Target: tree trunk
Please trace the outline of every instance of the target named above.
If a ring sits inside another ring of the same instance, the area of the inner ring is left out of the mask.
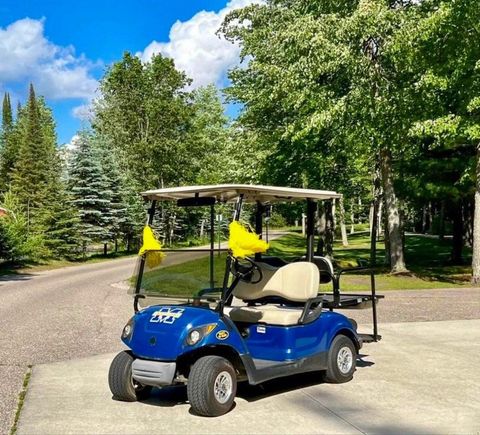
[[[383,205],[383,201],[380,201],[378,205],[378,210],[377,229],[377,237],[378,239],[381,235],[382,231],[382,219]]]
[[[462,258],[463,242],[463,235],[464,231],[463,224],[463,220],[462,205],[460,201],[454,205],[453,216],[453,236],[451,258],[451,262],[454,264],[462,264],[463,260]]]
[[[107,251],[108,251],[107,247],[107,243],[104,243],[103,255],[106,256],[107,256]]]
[[[342,243],[344,247],[348,246],[347,229],[346,230],[345,219],[345,213],[343,197],[342,196],[339,200],[339,216],[341,231],[342,239]]]
[[[119,239],[115,238],[115,253],[118,253],[118,240]]]
[[[422,227],[420,230],[421,233],[424,234],[427,232],[427,207],[424,203],[422,209]]]
[[[445,231],[445,201],[443,200],[442,199],[441,203],[439,219],[439,239],[442,240],[444,239]],[[477,191],[478,193],[478,189],[477,187]]]
[[[372,219],[371,224],[372,230],[371,234],[370,255],[370,267],[376,267],[376,244],[377,236],[376,238],[377,230],[377,226],[378,222],[377,221],[378,215],[377,211],[378,205],[378,198],[374,197],[372,202],[372,206],[374,213],[372,213]]]
[[[391,267],[391,273],[395,274],[408,272],[404,258],[404,252],[403,248],[398,203],[393,184],[393,180],[391,154],[389,150],[384,148],[380,152],[380,163],[383,192],[385,203],[385,213],[388,217],[388,226],[385,230],[386,235],[388,232],[390,250],[389,255]]]
[[[473,245],[472,268],[472,280],[471,280],[473,284],[480,284],[480,142],[477,146],[477,155],[476,178],[475,203],[474,206],[473,233]]]
[[[473,245],[473,226],[474,204],[472,201],[468,200],[464,202],[463,212],[464,214],[463,220],[464,224],[464,244],[472,249]]]
[[[335,230],[337,226],[336,215],[336,200],[332,200],[331,203],[332,224],[332,231],[333,243],[335,240]]]
[[[386,230],[388,227],[388,215],[389,214],[385,213],[383,215],[385,232],[384,230],[384,238],[385,258],[385,264],[386,264],[390,267],[391,267],[390,248],[390,241],[388,231]],[[385,204],[385,200],[386,199],[382,198],[382,203]],[[386,209],[386,207],[384,204],[383,208]]]
[[[350,234],[354,234],[355,230],[355,221],[354,206],[354,202],[352,198],[351,205],[351,225]]]
[[[318,236],[317,247],[314,255],[323,256],[325,255],[324,251],[325,243],[324,237],[325,238],[326,225],[325,206],[319,202],[317,214],[317,230]]]
[[[432,204],[430,201],[428,204],[427,214],[426,225],[426,231],[429,233],[431,233],[432,225],[433,213],[432,208]]]
[[[370,239],[372,236],[373,226],[375,210],[373,202],[370,207],[369,214],[369,229]],[[374,194],[375,196],[375,193]]]

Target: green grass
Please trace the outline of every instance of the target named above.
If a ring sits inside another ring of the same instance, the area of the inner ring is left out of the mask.
[[[451,247],[451,241],[417,235],[406,235],[406,259],[408,268],[412,272],[411,276],[398,276],[390,275],[387,268],[380,266],[376,277],[377,288],[381,290],[414,289],[428,289],[470,286],[471,267],[467,265],[452,265],[448,263]],[[343,247],[340,241],[336,241],[334,247],[334,258],[341,267],[346,268],[354,266],[357,258],[369,260],[370,254],[370,241],[368,233],[357,233],[348,237],[349,247]],[[291,233],[272,242],[270,251],[271,255],[291,257],[305,255],[305,239],[301,234]],[[364,291],[369,289],[369,276],[364,274],[346,274],[341,278],[342,290],[347,291]],[[377,244],[377,264],[384,264],[385,254],[382,239]],[[471,261],[471,250],[465,248],[464,257],[467,264]]]
[[[142,288],[146,294],[157,294],[173,296],[191,297],[199,292],[197,291],[210,287],[209,262],[210,260],[208,254],[204,257],[179,264],[165,267],[161,267],[145,272],[142,279]],[[222,287],[226,261],[226,253],[219,256],[215,255],[214,260],[214,287]]]
[[[73,266],[81,264],[97,263],[109,260],[136,255],[136,252],[126,252],[122,251],[117,253],[113,252],[109,253],[106,256],[102,254],[93,254],[84,259],[80,258],[72,260],[64,259],[48,259],[37,262],[25,262],[21,264],[14,264],[7,262],[0,264],[0,276],[5,275],[27,274],[34,272],[56,269],[64,267]]]
[[[18,423],[23,406],[30,379],[31,378],[32,366],[28,365],[27,371],[25,374],[22,386],[22,390],[19,394],[17,408],[14,419],[14,422],[9,435],[15,435],[17,431]]]
[[[406,253],[407,265],[413,274],[398,276],[389,274],[387,268],[380,266],[376,274],[376,284],[379,291],[447,288],[469,286],[471,270],[470,266],[454,266],[447,263],[450,253],[450,244],[448,240],[441,241],[437,239],[414,235],[406,237]],[[192,296],[201,289],[209,287],[209,260],[208,256],[195,260],[146,272],[142,281],[148,293],[181,296]],[[358,257],[369,261],[370,251],[370,242],[368,233],[358,233],[349,236],[349,247],[343,247],[340,241],[336,241],[334,248],[335,260],[341,268],[347,268],[356,265]],[[271,242],[268,255],[277,256],[287,259],[294,259],[305,254],[305,237],[298,233],[290,233]],[[370,275],[357,273],[343,275],[341,279],[341,291],[368,292],[370,288]],[[220,258],[215,256],[215,272],[216,286],[221,286],[225,265],[225,253]],[[384,257],[383,241],[379,241],[377,245],[377,258],[378,264],[382,264]],[[465,257],[468,262],[472,253],[467,249],[465,253]],[[321,290],[330,291],[329,285],[324,285]]]

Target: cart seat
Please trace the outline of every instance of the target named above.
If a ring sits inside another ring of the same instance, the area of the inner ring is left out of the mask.
[[[241,281],[237,285],[233,291],[233,296],[244,301],[253,301],[268,297],[278,297],[287,301],[298,302],[305,302],[309,299],[317,296],[318,292],[319,274],[319,270],[315,264],[308,262],[294,262],[278,268],[274,268],[265,264],[261,264],[263,278],[260,282],[253,284]]]
[[[288,304],[288,302],[306,302],[310,299],[316,297],[318,292],[319,273],[318,269],[314,264],[307,262],[295,262],[279,268],[269,276],[264,276],[263,280],[257,284],[241,283],[235,289],[232,295],[250,303],[268,297],[276,297]],[[303,307],[291,307],[284,304],[268,304],[255,306],[235,307],[225,311],[233,321],[251,323],[262,323],[285,326],[298,324],[303,311]]]
[[[231,307],[230,309],[225,308],[225,311],[234,322],[255,323],[263,323],[273,325],[289,326],[298,324],[304,308],[270,305],[261,305],[259,306]]]

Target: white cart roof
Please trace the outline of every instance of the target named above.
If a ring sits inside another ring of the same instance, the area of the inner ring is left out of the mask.
[[[260,201],[261,203],[288,202],[310,199],[315,200],[320,200],[340,198],[341,194],[331,191],[272,186],[233,184],[222,184],[223,185],[187,186],[161,189],[142,192],[142,196],[147,199],[154,200],[175,200],[197,196],[202,197],[214,197],[221,202],[226,202],[234,200],[243,193],[245,202],[253,202]]]

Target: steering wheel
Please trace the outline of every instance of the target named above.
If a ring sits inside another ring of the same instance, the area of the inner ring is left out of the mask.
[[[242,281],[252,284],[255,284],[259,282],[263,279],[263,274],[261,269],[255,262],[248,258],[239,259],[237,258],[232,258],[230,270],[233,275]],[[258,274],[258,278],[254,279],[254,274]]]

